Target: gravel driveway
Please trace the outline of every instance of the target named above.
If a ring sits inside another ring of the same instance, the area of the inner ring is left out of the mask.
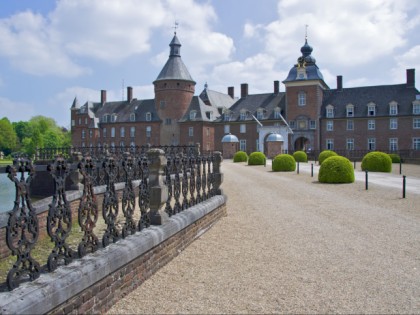
[[[192,244],[176,258],[112,308],[108,314],[125,313],[167,314],[228,313],[382,313],[420,313],[420,194],[409,194],[406,199],[401,199],[401,189],[372,185],[367,192],[363,182],[337,185],[320,184],[307,173],[273,173],[268,166],[248,166],[227,160],[223,162],[224,181],[223,188],[228,197],[228,215]]]

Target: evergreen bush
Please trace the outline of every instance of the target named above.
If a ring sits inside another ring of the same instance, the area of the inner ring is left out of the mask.
[[[295,159],[292,155],[288,154],[278,154],[274,159],[272,163],[272,171],[276,172],[281,171],[286,172],[291,171],[295,171],[296,167],[296,163]]]
[[[392,161],[391,157],[387,154],[382,152],[376,151],[375,151],[367,153],[362,160],[361,167],[363,171],[384,172],[391,172],[392,168]]]
[[[233,161],[234,162],[247,162],[248,160],[248,156],[246,152],[242,151],[238,151],[234,154]]]
[[[306,152],[302,151],[297,151],[293,153],[293,156],[296,162],[307,162],[308,160],[308,158]]]
[[[324,161],[324,160],[332,156],[337,156],[337,153],[331,150],[325,150],[320,153],[318,158],[319,164],[319,166],[320,164],[321,166]]]
[[[400,163],[401,161],[401,159],[399,155],[394,153],[390,154],[389,155],[392,161],[392,163]]]
[[[266,156],[261,152],[254,152],[250,154],[248,160],[248,165],[265,165],[266,161]]]
[[[330,156],[329,158],[325,159],[320,167],[318,175],[318,181],[322,183],[353,183],[355,179],[354,173],[354,169],[352,163],[346,158],[341,156],[335,155],[337,156]]]

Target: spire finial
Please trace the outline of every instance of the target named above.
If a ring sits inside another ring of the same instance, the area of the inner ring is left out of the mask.
[[[175,20],[173,28],[174,28],[174,35],[176,35],[176,31],[179,25],[179,23]]]
[[[307,41],[308,33],[308,29],[309,25],[307,24],[305,24],[305,41]]]

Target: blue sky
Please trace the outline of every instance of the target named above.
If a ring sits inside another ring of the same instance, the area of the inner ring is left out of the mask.
[[[335,89],[337,75],[342,75],[344,87],[405,83],[406,68],[416,68],[417,87],[420,77],[420,1],[406,0],[321,0],[315,1],[287,0],[42,0],[0,0],[0,118],[6,116],[12,121],[27,120],[38,114],[53,118],[60,126],[70,127],[69,109],[76,96],[81,105],[88,101],[99,101],[101,89],[106,89],[110,101],[125,98],[125,88],[132,85],[134,97],[141,99],[153,98],[153,83],[167,59],[175,20],[179,23],[177,35],[182,45],[181,52],[182,58],[196,83],[196,94],[200,94],[206,81],[210,89],[226,93],[229,86],[235,86],[235,94],[239,96],[241,83],[249,83],[249,93],[272,92],[274,80],[283,81],[300,55],[300,48],[304,43],[306,25],[308,25],[308,40],[326,83]]]

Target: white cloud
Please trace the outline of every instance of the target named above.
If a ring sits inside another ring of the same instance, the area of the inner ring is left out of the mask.
[[[403,54],[395,57],[396,61],[396,65],[391,71],[394,83],[406,83],[406,73],[405,69],[409,69],[413,68],[417,69],[416,78],[420,78],[419,72],[420,70],[420,58],[419,60],[420,52],[420,45],[416,45]],[[415,81],[418,82],[418,80]]]
[[[29,104],[22,102],[15,102],[7,98],[0,97],[0,106],[1,110],[0,114],[0,118],[6,117],[12,122],[27,121],[34,116],[37,115],[34,105]]]

